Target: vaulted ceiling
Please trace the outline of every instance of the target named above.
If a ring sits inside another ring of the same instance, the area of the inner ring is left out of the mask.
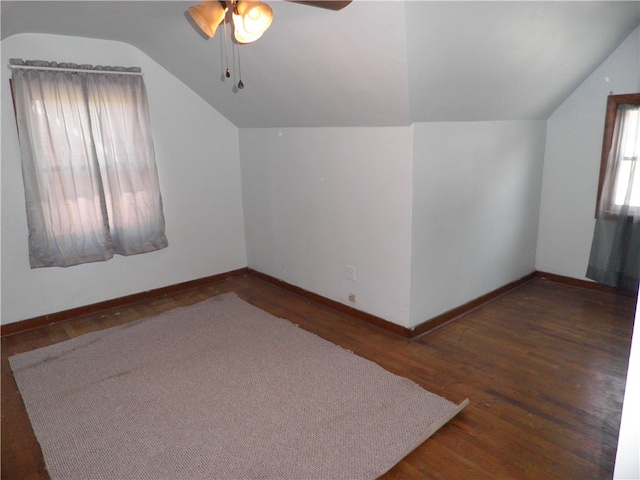
[[[171,72],[238,127],[405,126],[413,122],[546,119],[577,86],[640,24],[640,2],[636,1],[405,1],[379,1],[357,0],[338,12],[277,0],[266,0],[275,12],[272,26],[259,41],[239,48],[244,89],[238,91],[238,50],[229,44],[230,79],[223,78],[226,66],[223,29],[212,39],[205,38],[186,16],[187,7],[200,1],[1,1],[1,38],[20,33],[47,33],[121,41],[135,46]],[[69,61],[73,59],[58,58],[45,60]]]

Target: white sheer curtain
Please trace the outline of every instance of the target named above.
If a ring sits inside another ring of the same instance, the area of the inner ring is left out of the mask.
[[[129,255],[161,249],[168,245],[164,230],[164,218],[149,117],[146,91],[142,76],[98,72],[83,66],[88,72],[79,72],[14,68],[12,78],[19,137],[20,141],[29,233],[30,267],[67,266],[110,259],[114,254]],[[68,65],[39,62],[29,62],[44,66],[68,67]],[[25,62],[12,60],[13,65]]]
[[[640,273],[640,164],[640,105],[619,105],[617,113],[616,126],[599,206],[598,211],[587,272],[586,276],[600,283],[633,292],[637,292]]]

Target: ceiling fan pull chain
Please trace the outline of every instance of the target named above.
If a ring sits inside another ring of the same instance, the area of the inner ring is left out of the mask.
[[[240,46],[241,45],[237,44],[237,51],[238,63],[239,81],[237,85],[238,89],[242,89],[244,88],[244,84],[242,81],[241,67],[240,58]]]
[[[226,18],[223,22],[224,34],[225,52],[226,70],[225,75],[228,79],[231,75],[229,67],[228,50],[227,30],[226,26],[227,26]]]

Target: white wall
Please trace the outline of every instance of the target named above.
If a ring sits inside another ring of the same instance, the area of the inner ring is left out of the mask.
[[[192,91],[139,50],[124,43],[81,38],[36,34],[21,34],[2,40],[1,90],[2,94],[1,244],[2,290],[1,319],[4,324],[229,271],[246,266],[238,139],[238,130]],[[65,268],[29,269],[26,218],[18,142],[8,82],[10,71],[5,67],[11,57],[95,64],[134,66],[142,67],[148,92],[157,163],[163,199],[169,247],[157,252],[127,257],[117,256],[108,261]]]
[[[411,268],[411,324],[416,325],[501,287],[534,271],[536,238],[545,135],[545,123],[540,121],[422,123],[414,125],[412,253]]]
[[[2,41],[2,61],[5,66],[9,57],[141,66],[146,76],[170,247],[162,251],[69,268],[29,269],[23,192],[16,132],[8,87],[9,69],[2,68],[2,140],[1,201],[2,323],[7,323],[249,266],[300,287],[410,328],[537,269],[583,279],[591,240],[605,100],[610,89],[617,93],[639,90],[638,29],[614,53],[548,120],[545,143],[544,122],[426,123],[394,128],[237,129],[173,76],[137,49],[119,42],[34,34],[15,35]],[[345,279],[346,264],[357,267],[357,281]],[[347,301],[349,292],[357,295],[357,303]]]
[[[640,29],[636,29],[616,50],[609,58],[594,71],[550,117],[547,122],[547,139],[543,177],[536,265],[537,270],[585,280],[595,221],[594,218],[607,96],[612,92],[616,94],[640,92]]]
[[[249,267],[305,289],[407,327],[409,316],[409,293],[411,210],[411,127],[391,128],[331,128],[241,129],[240,134],[243,190]],[[346,264],[356,266],[356,282],[345,278]],[[348,293],[357,294],[357,303],[348,302]]]
[[[613,479],[619,480],[640,479],[640,295],[637,300],[636,311],[626,381],[624,398]]]

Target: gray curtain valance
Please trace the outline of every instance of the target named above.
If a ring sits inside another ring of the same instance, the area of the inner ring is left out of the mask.
[[[70,63],[50,61],[34,60],[26,60],[13,58],[9,60],[9,68],[30,67],[41,67],[47,69],[68,69],[81,71],[85,71],[88,73],[101,73],[105,72],[118,73],[141,73],[141,67],[108,66]]]

